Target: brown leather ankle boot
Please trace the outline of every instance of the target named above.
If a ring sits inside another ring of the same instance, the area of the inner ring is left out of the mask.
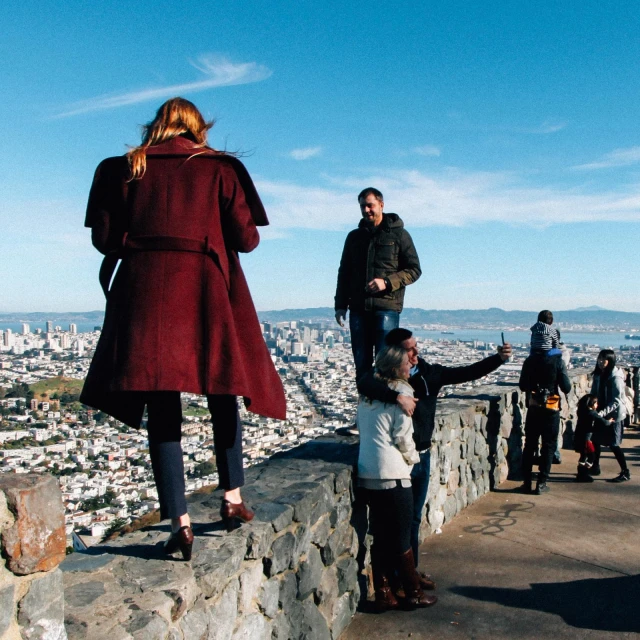
[[[389,585],[387,577],[382,570],[376,569],[373,564],[372,569],[375,593],[375,611],[378,613],[383,613],[388,610],[397,609],[399,605]]]
[[[227,531],[232,531],[240,526],[240,522],[250,522],[254,517],[254,512],[247,508],[244,502],[237,504],[232,503],[222,498],[222,503],[220,511],[221,516]]]
[[[433,595],[427,595],[422,591],[420,576],[415,568],[413,551],[410,547],[405,553],[398,555],[398,568],[399,574],[404,586],[405,597],[402,603],[404,608],[411,610],[418,608],[423,608],[434,605],[437,601],[437,596]]]

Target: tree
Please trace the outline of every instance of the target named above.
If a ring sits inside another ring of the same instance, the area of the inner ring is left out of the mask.
[[[217,470],[216,464],[213,462],[213,458],[197,465],[194,469],[193,475],[196,477],[201,477],[205,476],[210,475]]]
[[[118,532],[124,527],[128,524],[126,519],[122,518],[115,518],[106,530],[103,536],[102,541],[106,541],[109,537]]]

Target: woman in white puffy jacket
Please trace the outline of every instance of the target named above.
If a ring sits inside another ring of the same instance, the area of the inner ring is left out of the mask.
[[[403,606],[409,609],[430,606],[438,600],[435,596],[423,594],[419,575],[416,571],[410,540],[413,504],[410,474],[413,466],[420,460],[414,444],[412,419],[404,413],[398,404],[387,404],[361,397],[358,407],[357,422],[360,435],[360,446],[358,460],[358,486],[362,489],[369,507],[370,529],[373,536],[371,559],[376,599],[376,609],[381,612]],[[405,395],[413,396],[413,390],[407,381],[411,370],[406,350],[397,346],[390,346],[381,351],[376,358],[376,375],[387,382],[391,388]],[[400,605],[388,583],[397,574],[401,580],[405,596]]]
[[[616,367],[616,355],[612,349],[603,349],[599,354],[596,367],[594,373],[591,393],[598,398],[598,413],[601,417],[614,420],[607,428],[595,431],[592,439],[594,444],[595,452],[594,462],[590,471],[591,475],[600,475],[600,455],[602,446],[609,446],[620,466],[620,474],[610,481],[618,483],[630,480],[630,473],[621,447],[623,434],[623,424],[627,414],[624,400],[625,394],[625,381],[623,371]]]

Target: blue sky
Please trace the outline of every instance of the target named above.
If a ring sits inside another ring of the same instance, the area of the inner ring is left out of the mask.
[[[209,141],[216,147],[242,151],[272,220],[257,251],[242,258],[258,310],[332,305],[337,267],[345,235],[360,220],[356,196],[363,187],[375,185],[385,193],[385,210],[401,215],[422,257],[423,277],[407,291],[405,306],[431,308],[567,309],[595,304],[612,309],[639,311],[638,283],[640,279],[640,6],[635,1],[497,2],[448,1],[415,3],[373,2],[99,2],[8,1],[0,46],[2,65],[0,116],[1,185],[0,218],[0,311],[66,311],[100,309],[104,303],[97,279],[100,259],[82,225],[87,195],[96,163],[139,142],[140,129],[165,99],[178,93],[194,101],[207,117],[217,119]]]

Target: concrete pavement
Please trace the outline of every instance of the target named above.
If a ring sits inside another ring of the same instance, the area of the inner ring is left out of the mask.
[[[563,451],[563,464],[553,466],[549,493],[541,496],[524,495],[515,491],[520,483],[508,481],[467,509],[443,528],[442,535],[430,535],[421,548],[420,568],[432,574],[437,582],[439,601],[434,607],[413,612],[390,612],[380,615],[358,612],[340,640],[413,638],[418,639],[579,639],[640,638],[640,430],[632,429],[626,433],[623,445],[632,477],[630,482],[614,484],[605,481],[618,475],[619,468],[613,456],[605,448],[601,462],[603,474],[590,484],[574,483],[578,455],[573,452]]]

